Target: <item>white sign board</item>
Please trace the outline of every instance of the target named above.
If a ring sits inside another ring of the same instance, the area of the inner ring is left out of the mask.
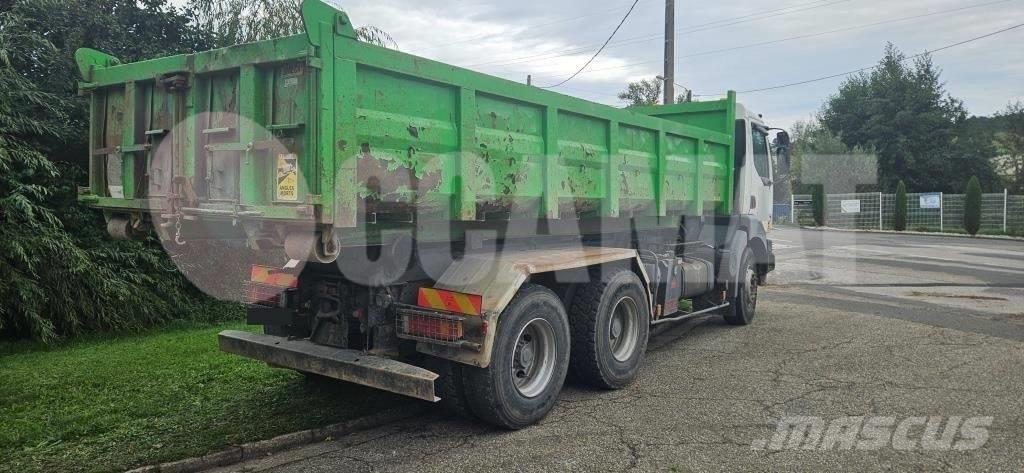
[[[845,214],[852,213],[860,213],[861,209],[861,200],[841,200],[841,212]]]
[[[919,198],[920,208],[923,209],[941,209],[941,194],[937,193],[929,193],[927,194],[921,194]]]

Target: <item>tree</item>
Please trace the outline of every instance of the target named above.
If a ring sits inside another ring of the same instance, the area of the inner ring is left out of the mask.
[[[643,79],[628,83],[626,89],[619,93],[617,97],[630,103],[626,107],[657,105],[662,102],[663,95],[662,91],[663,81],[657,77],[652,79]],[[683,103],[692,101],[692,91],[688,91],[677,96],[676,103]]]
[[[190,4],[196,23],[202,28],[215,34],[219,45],[226,46],[297,34],[303,32],[303,21],[301,15],[301,0],[191,0]],[[375,45],[397,49],[397,44],[389,34],[379,28],[372,26],[356,27],[357,37],[361,40]]]
[[[849,193],[863,191],[877,184],[877,159],[871,151],[857,147],[851,148],[845,145],[840,138],[821,125],[819,121],[813,119],[809,121],[797,121],[792,128],[792,144],[790,152],[791,161],[790,174],[794,193],[806,194],[814,191],[810,186],[823,185],[827,193]]]
[[[125,52],[192,47],[190,32],[160,30],[159,25],[180,24],[187,28],[187,21],[161,9],[157,1],[54,0],[22,0],[0,9],[0,301],[0,335],[27,337],[46,342],[86,331],[135,329],[176,319],[210,317],[231,312],[211,312],[212,304],[179,274],[156,242],[114,242],[104,235],[102,215],[76,202],[76,186],[85,174],[76,166],[54,161],[68,156],[62,145],[88,142],[83,101],[70,94],[78,74],[70,60],[73,50],[81,45],[123,47]],[[119,28],[127,23],[152,25],[156,30],[140,31]],[[119,7],[124,14],[113,20],[100,5]],[[111,30],[92,31],[89,25],[106,24]],[[148,16],[140,13],[143,7],[155,9]]]
[[[1000,123],[997,124],[998,130],[995,134],[995,141],[1000,156],[996,159],[999,170],[1005,177],[1009,191],[1015,194],[1024,194],[1024,102],[1019,101],[1008,105],[1006,109],[998,114],[996,118]]]
[[[812,212],[814,221],[816,226],[824,226],[826,221],[826,212],[825,208],[826,204],[825,200],[826,198],[824,191],[824,186],[820,184],[812,185],[811,197],[812,195]]]
[[[189,17],[173,8],[164,0],[19,0],[12,3],[8,11],[11,15],[0,28],[22,37],[30,33],[46,39],[53,49],[53,53],[44,55],[10,55],[10,66],[40,90],[60,98],[54,104],[62,121],[54,124],[60,132],[37,145],[49,159],[83,163],[88,153],[88,97],[78,95],[77,83],[80,78],[73,54],[79,47],[89,47],[109,53],[126,62],[209,49],[214,46],[212,36],[192,26]],[[53,121],[46,115],[37,115],[38,119]]]
[[[982,192],[979,179],[975,176],[968,181],[965,192],[964,211],[964,228],[972,236],[976,235],[980,229],[981,224],[982,200]]]
[[[990,159],[992,150],[983,140],[963,128],[967,114],[961,101],[949,95],[945,90],[938,71],[929,55],[920,56],[910,64],[907,57],[890,43],[876,68],[853,77],[844,82],[837,93],[828,99],[821,113],[822,124],[841,139],[848,146],[874,149],[878,158],[878,178],[882,189],[892,190],[900,179],[912,188],[951,192],[965,173],[981,176],[987,180],[994,177]]]
[[[618,94],[618,98],[629,102],[629,106],[637,106],[656,105],[660,102],[662,94],[662,81],[657,79],[642,79],[638,81],[628,83],[626,89]]]
[[[900,180],[897,186],[895,197],[894,222],[894,229],[897,231],[905,231],[907,226],[907,202],[906,187],[904,182]]]

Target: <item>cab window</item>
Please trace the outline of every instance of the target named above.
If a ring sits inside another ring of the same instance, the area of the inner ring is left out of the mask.
[[[768,144],[767,134],[755,127],[751,132],[752,155],[755,168],[759,176],[763,178],[770,179]]]

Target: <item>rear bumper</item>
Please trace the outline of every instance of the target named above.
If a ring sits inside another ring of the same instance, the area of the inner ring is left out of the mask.
[[[307,340],[290,340],[284,337],[256,334],[242,331],[226,330],[219,334],[219,346],[222,351],[269,363],[278,366],[317,374],[433,402],[440,399],[435,396],[434,381],[439,377],[436,373],[405,363],[387,358],[365,354],[359,350],[342,349],[315,344]]]

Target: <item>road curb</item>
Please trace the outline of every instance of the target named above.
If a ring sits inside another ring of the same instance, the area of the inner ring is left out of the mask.
[[[375,427],[412,417],[426,411],[426,405],[417,403],[391,409],[383,412],[326,426],[281,435],[272,438],[231,447],[224,450],[196,457],[137,468],[126,473],[193,473],[217,467],[222,467],[265,456],[300,446],[324,441],[332,438]]]
[[[895,234],[906,235],[944,237],[956,238],[977,239],[1012,241],[1024,241],[1024,238],[1005,235],[981,235],[971,236],[967,234],[931,232],[905,231],[883,230],[861,229],[849,229],[830,227],[817,227],[799,226],[798,228],[806,230],[823,231],[831,231],[851,233]]]

